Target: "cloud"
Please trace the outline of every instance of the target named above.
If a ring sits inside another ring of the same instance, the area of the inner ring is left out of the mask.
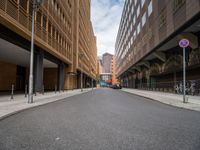
[[[125,0],[92,0],[92,11],[91,18],[93,25],[95,34],[97,37],[97,43],[98,55],[102,55],[103,53],[108,52],[114,54],[115,44],[115,42],[118,30],[122,12],[123,6]]]

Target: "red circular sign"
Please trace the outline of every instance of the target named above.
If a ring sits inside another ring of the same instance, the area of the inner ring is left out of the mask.
[[[179,46],[183,48],[185,48],[189,46],[189,40],[185,39],[183,39],[179,42]]]

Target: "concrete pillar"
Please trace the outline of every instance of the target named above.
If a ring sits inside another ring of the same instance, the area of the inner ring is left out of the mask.
[[[134,77],[133,80],[133,88],[137,88],[136,87],[135,83],[136,84]]]
[[[131,79],[131,88],[134,88],[134,78],[132,74]]]
[[[65,75],[65,64],[61,62],[62,63],[58,64],[58,77],[57,75],[58,79],[57,86],[59,91],[64,90]]]
[[[86,78],[85,79],[85,74],[83,74],[83,82],[82,80],[83,84],[83,88],[85,88]]]
[[[80,71],[77,75],[77,87],[78,89],[81,88],[81,80],[80,77],[81,79],[80,75],[81,77],[80,73]]]
[[[41,92],[43,89],[43,73],[44,71],[43,66],[43,62],[44,56],[43,51],[38,51],[40,52],[37,52],[33,55],[35,55],[34,58],[34,76],[33,74],[34,78],[34,91],[37,92]]]

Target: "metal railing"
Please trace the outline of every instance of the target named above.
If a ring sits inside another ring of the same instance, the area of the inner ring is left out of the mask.
[[[0,15],[1,13],[5,14],[0,16],[2,17],[5,17],[5,19],[9,19],[14,26],[18,26],[25,31],[27,35],[28,33],[30,37],[31,33],[31,30],[32,14],[30,14],[16,2],[12,0],[0,0]],[[62,55],[64,55],[67,59],[71,61],[72,58],[70,54],[66,49],[65,45],[58,43],[58,41],[54,38],[50,34],[44,27],[42,27],[40,23],[36,22],[35,24],[35,28],[36,40],[41,40],[45,42],[46,46],[48,46],[52,47],[53,50],[56,51]],[[51,8],[51,7],[44,6],[41,11],[42,11],[44,15],[47,15],[48,14],[52,24],[53,24],[57,31],[61,31],[61,30],[65,31],[65,33],[59,32],[62,33],[62,36],[66,38],[66,39],[70,37],[65,37],[67,35],[71,36],[67,30],[65,29],[66,27],[60,21],[59,16],[54,16],[55,14]],[[65,51],[67,52],[62,52]],[[43,10],[44,8],[44,12]]]
[[[126,84],[128,83],[122,83],[122,86],[126,88],[133,88],[145,90],[157,91],[166,92],[174,93],[179,94],[183,94],[183,83],[182,81],[178,81],[174,82],[175,81],[167,82],[159,82],[143,83],[138,81],[136,84],[130,84],[132,83]],[[191,95],[200,95],[200,80],[187,80],[186,83],[186,94]]]

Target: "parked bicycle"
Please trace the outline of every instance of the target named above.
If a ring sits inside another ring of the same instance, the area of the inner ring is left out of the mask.
[[[191,81],[186,81],[186,87],[185,91],[186,89],[186,94],[195,95],[197,92],[196,85],[196,81],[194,80],[189,80]],[[183,82],[182,81],[180,82],[174,86],[175,92],[178,94],[183,94]]]

